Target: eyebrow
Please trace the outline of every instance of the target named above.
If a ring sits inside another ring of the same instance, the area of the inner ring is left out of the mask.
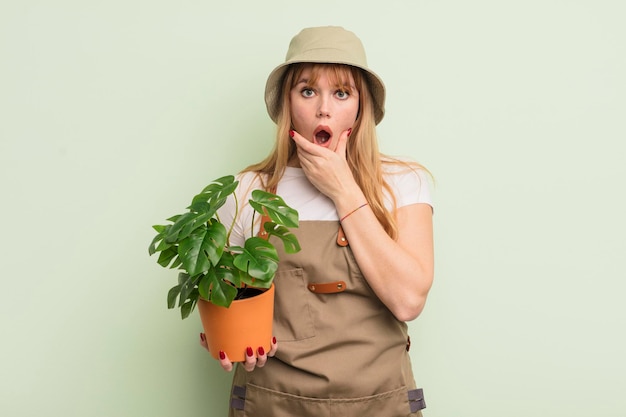
[[[309,82],[310,80],[306,78],[303,78],[299,80],[294,86],[297,86],[301,84],[309,85]],[[348,88],[356,90],[356,88],[355,84],[351,83],[350,83],[343,84],[342,88],[348,87]]]

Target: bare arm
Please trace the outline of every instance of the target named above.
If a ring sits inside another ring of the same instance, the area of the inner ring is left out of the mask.
[[[372,212],[367,206],[355,212],[343,221],[342,225],[356,260],[370,286],[380,299],[400,321],[409,321],[415,319],[423,309],[433,280],[434,258],[433,254],[432,211],[431,206],[424,204],[414,204],[397,209],[399,236],[397,241],[392,240],[382,227]]]

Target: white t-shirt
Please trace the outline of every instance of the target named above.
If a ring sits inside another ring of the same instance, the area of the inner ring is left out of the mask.
[[[286,204],[298,211],[300,221],[339,221],[339,216],[332,201],[320,192],[309,182],[301,168],[287,167],[275,193],[284,199]],[[414,170],[403,166],[384,164],[385,178],[391,187],[395,196],[397,208],[418,203],[423,203],[433,206],[427,174],[422,170]],[[255,173],[247,172],[238,176],[239,185],[236,191],[239,208],[238,217],[233,228],[230,238],[230,244],[242,246],[245,239],[252,235],[251,229],[254,215],[254,234],[258,231],[261,216],[252,209],[248,203],[252,190],[263,188]],[[233,196],[229,196],[228,200],[218,212],[221,220],[225,225],[229,225],[236,211],[235,200]],[[394,208],[389,195],[385,194],[385,204],[390,211]]]

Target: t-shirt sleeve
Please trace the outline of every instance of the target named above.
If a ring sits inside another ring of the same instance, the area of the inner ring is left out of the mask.
[[[422,169],[412,169],[404,168],[388,176],[388,181],[393,190],[396,200],[397,208],[413,204],[420,203],[428,204],[433,208],[433,203],[430,184],[429,180],[430,178],[426,171]]]

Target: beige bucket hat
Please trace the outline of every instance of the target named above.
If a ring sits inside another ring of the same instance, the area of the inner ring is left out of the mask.
[[[360,39],[352,32],[336,26],[306,28],[292,38],[286,56],[285,62],[274,69],[270,74],[266,83],[265,100],[268,112],[273,121],[277,122],[280,103],[280,90],[283,77],[289,65],[295,63],[322,63],[345,64],[360,68],[364,72],[369,83],[370,91],[374,101],[375,121],[377,125],[384,117],[385,88],[383,81],[378,75],[368,68],[365,51]]]

